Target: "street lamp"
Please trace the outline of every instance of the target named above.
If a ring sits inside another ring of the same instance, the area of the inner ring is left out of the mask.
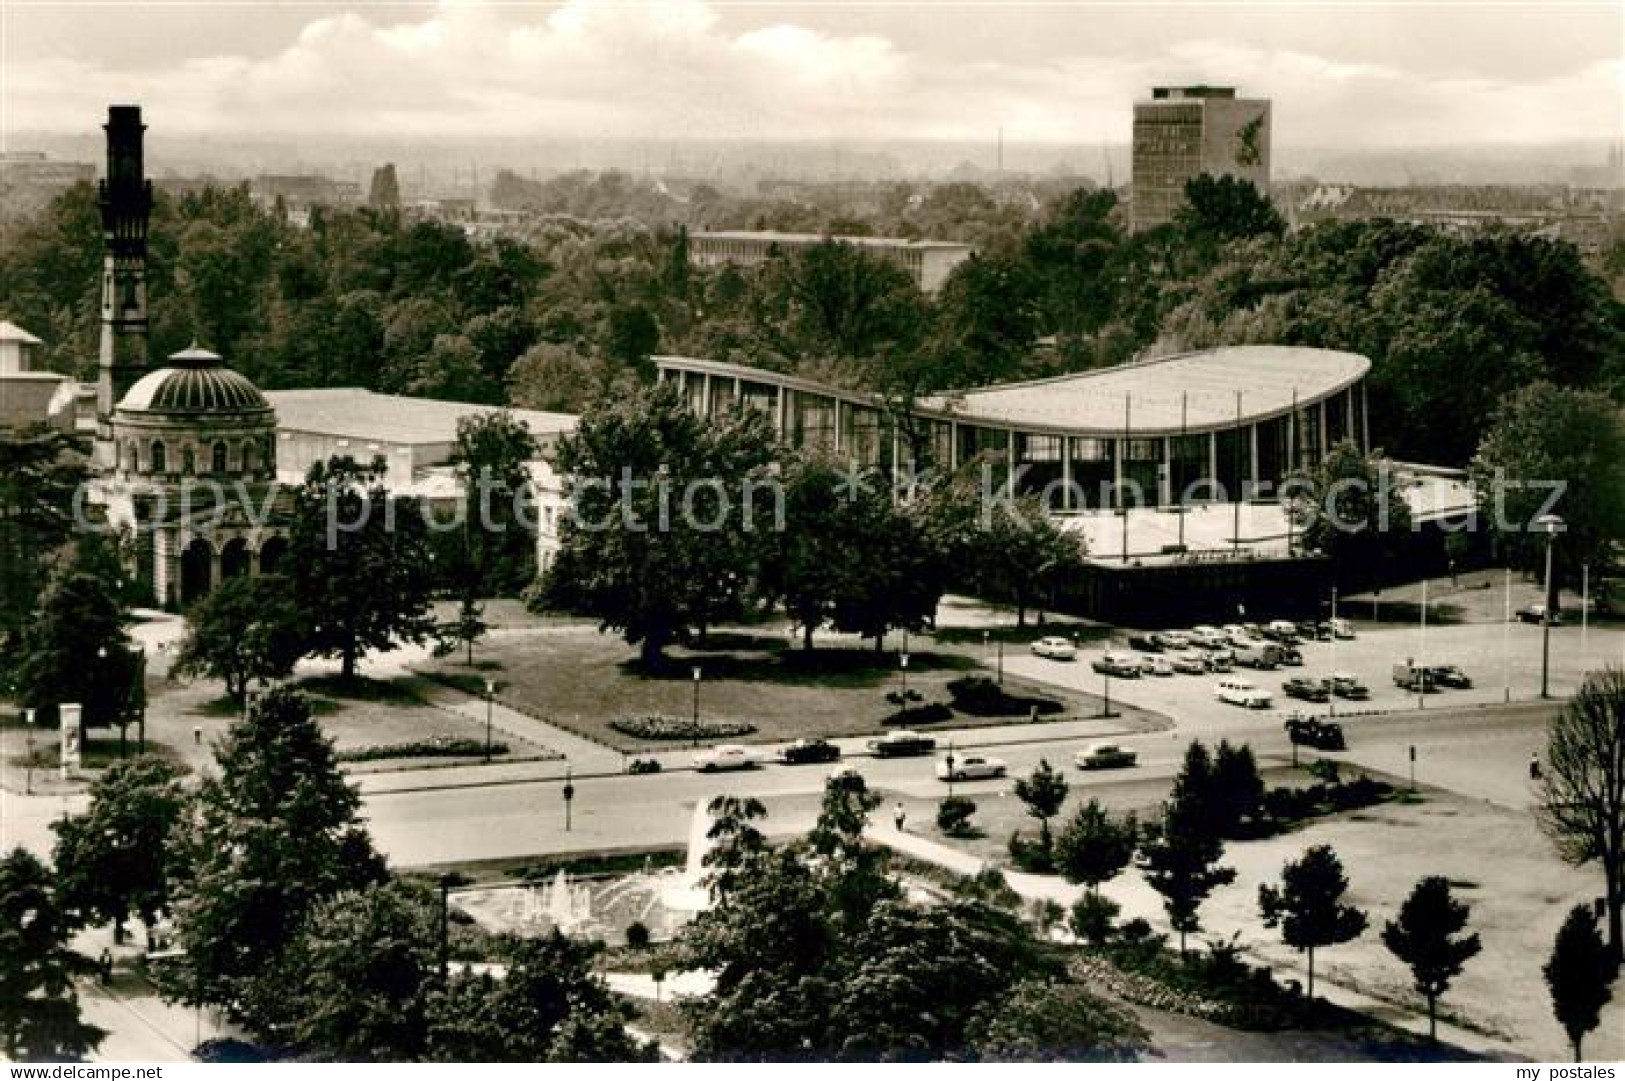
[[[900,666],[902,689],[903,704],[905,709],[907,708],[908,696],[907,673],[909,661],[909,653],[905,651],[900,654]]]
[[[490,763],[492,756],[492,721],[493,703],[496,686],[494,679],[488,678],[484,681],[486,704],[485,745],[484,758],[485,763]]]
[[[27,727],[26,743],[27,747],[25,793],[32,795],[32,774],[34,758],[34,741],[33,726],[35,710],[26,707],[23,711],[24,720]]]
[[[951,799],[954,795],[955,767],[955,758],[952,740],[950,740],[945,761],[948,789],[948,794]]]
[[[693,745],[697,747],[699,742],[699,714],[700,686],[702,678],[702,666],[695,664],[692,668],[692,682],[693,686],[692,707],[692,717],[694,738]]]
[[[565,831],[570,833],[572,826],[572,807],[575,790],[573,783],[573,773],[572,768],[567,762],[565,782],[562,789],[565,812]]]
[[[1545,699],[1549,697],[1549,654],[1550,630],[1557,597],[1553,575],[1553,551],[1556,534],[1566,528],[1563,520],[1555,514],[1545,514],[1536,519],[1534,523],[1536,529],[1546,534],[1545,555],[1545,601],[1542,614],[1542,665],[1540,698]]]

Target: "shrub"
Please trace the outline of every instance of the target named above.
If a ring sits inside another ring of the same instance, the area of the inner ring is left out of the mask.
[[[984,864],[974,876],[960,880],[954,888],[956,893],[971,900],[979,900],[998,908],[1013,910],[1021,906],[1021,897],[1010,886],[999,868],[991,864]]]
[[[994,679],[978,676],[966,676],[954,680],[946,685],[953,700],[953,708],[959,712],[975,716],[1018,716],[1031,714],[1035,711],[1040,715],[1050,715],[1061,712],[1063,707],[1060,702],[1047,698],[1010,695]]]
[[[653,774],[661,772],[662,766],[658,760],[651,758],[635,758],[628,764],[627,772],[634,775]]]
[[[1039,841],[1026,839],[1018,832],[1013,832],[1008,843],[1008,850],[1013,864],[1020,870],[1028,873],[1041,874],[1052,873],[1054,869],[1053,850],[1045,846]]]
[[[644,949],[648,947],[651,940],[650,929],[642,921],[634,921],[625,928],[626,945],[634,949]]]
[[[1070,929],[1078,938],[1097,946],[1105,943],[1111,936],[1114,930],[1114,922],[1120,911],[1120,905],[1095,891],[1085,891],[1071,907]]]
[[[1125,942],[1134,943],[1146,941],[1151,938],[1153,933],[1152,928],[1148,921],[1141,917],[1135,917],[1122,924],[1118,931],[1119,935]]]
[[[926,705],[914,706],[898,710],[883,720],[883,724],[890,726],[913,727],[950,720],[954,715],[952,710],[946,703],[931,703]]]
[[[889,691],[885,696],[887,702],[896,706],[903,707],[913,703],[923,702],[923,695],[918,690],[910,689],[906,691],[898,690]]]
[[[1308,772],[1318,780],[1328,784],[1338,784],[1340,779],[1340,766],[1336,761],[1328,759],[1317,759],[1308,765]]]
[[[976,802],[961,796],[948,796],[939,803],[936,820],[939,830],[949,837],[966,837],[975,833],[970,821],[977,808]]]
[[[408,758],[449,757],[483,757],[488,749],[484,739],[436,737],[432,739],[395,744],[379,745],[350,749],[337,752],[336,759],[342,762],[361,762]],[[508,753],[510,747],[504,742],[492,742],[489,752],[494,756]]]
[[[690,718],[681,718],[662,715],[643,715],[617,718],[609,723],[611,728],[625,735],[648,740],[692,741],[743,736],[756,732],[756,727],[748,722],[721,720],[703,720],[697,722]]]

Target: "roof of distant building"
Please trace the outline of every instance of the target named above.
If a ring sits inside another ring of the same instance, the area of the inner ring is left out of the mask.
[[[829,235],[813,233],[797,233],[772,231],[739,230],[698,231],[691,234],[691,239],[704,239],[749,241],[795,245],[814,244],[829,241],[863,247],[957,250],[968,249],[972,246],[963,242],[887,237]]]
[[[0,321],[0,342],[20,342],[26,344],[40,344],[41,340],[27,331],[8,321]]]
[[[266,394],[277,413],[279,429],[323,434],[361,441],[410,445],[453,443],[457,438],[457,422],[464,417],[498,412],[500,407],[434,399],[388,395],[356,387],[275,390]],[[573,430],[577,419],[575,415],[518,409],[506,410],[517,420],[523,421],[534,436],[543,437]]]

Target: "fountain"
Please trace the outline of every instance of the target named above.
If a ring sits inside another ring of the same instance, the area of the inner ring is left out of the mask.
[[[709,892],[702,884],[705,874],[704,859],[711,846],[709,800],[697,802],[690,826],[684,867],[651,868],[647,863],[641,871],[609,880],[573,881],[562,867],[551,881],[517,886],[467,889],[453,895],[455,905],[488,931],[529,937],[553,932],[623,943],[626,929],[633,921],[643,923],[657,940],[668,938],[710,904]]]

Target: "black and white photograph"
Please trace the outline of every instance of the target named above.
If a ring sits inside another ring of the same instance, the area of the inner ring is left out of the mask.
[[[1332,1063],[1543,1081],[1618,1078],[1625,1051],[1625,3],[1621,0],[0,0],[0,1067],[9,1079],[153,1081],[253,1063],[301,1073],[365,1063],[489,1077],[501,1062],[650,1071],[686,1064],[1090,1065],[1236,1078]]]

